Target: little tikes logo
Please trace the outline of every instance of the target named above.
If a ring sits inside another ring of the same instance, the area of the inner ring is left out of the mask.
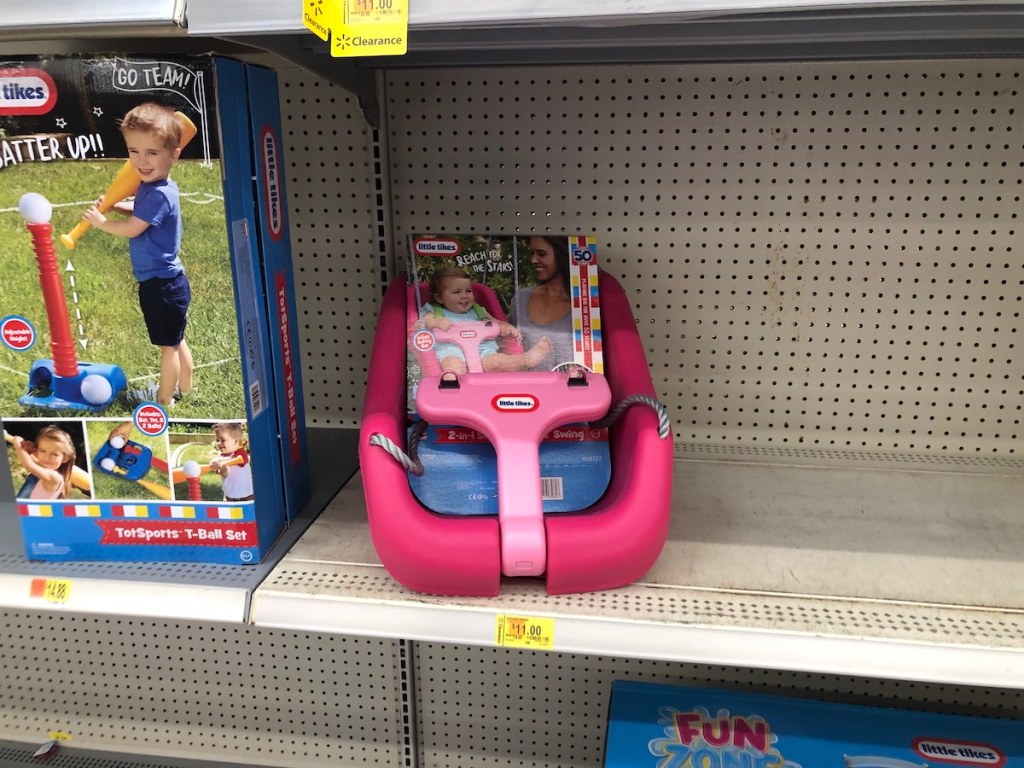
[[[0,69],[0,115],[40,115],[48,113],[56,104],[57,96],[56,86],[50,75],[42,70],[31,68],[22,69]]]
[[[413,251],[416,256],[457,256],[461,251],[461,245],[457,240],[449,238],[420,238],[413,241]]]
[[[539,406],[539,399],[533,395],[529,394],[498,394],[492,400],[492,407],[496,410],[502,412],[520,412],[525,413],[535,411]]]
[[[934,737],[923,737],[914,740],[913,747],[916,752],[931,763],[940,763],[961,766],[992,766],[999,768],[1007,764],[1007,756],[995,746],[983,743]]]
[[[281,239],[284,226],[283,200],[281,178],[281,159],[278,140],[270,125],[262,127],[260,140],[262,152],[264,187],[266,206],[266,218],[272,240],[276,242]]]
[[[778,737],[773,734],[766,720],[757,715],[734,716],[725,708],[713,716],[703,707],[696,707],[690,711],[682,711],[666,706],[659,709],[659,724],[664,726],[665,737],[648,741],[648,750],[651,755],[662,758],[658,763],[659,768],[723,768],[727,766],[739,766],[755,768],[801,768],[798,764],[786,761],[775,745]]]

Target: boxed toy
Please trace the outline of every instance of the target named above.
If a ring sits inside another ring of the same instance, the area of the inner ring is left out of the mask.
[[[752,694],[621,681],[613,683],[604,765],[608,768],[665,768],[689,766],[777,766],[781,768],[927,768],[931,766],[1024,766],[1024,730],[1017,721],[943,715]]]
[[[582,366],[595,373],[604,373],[596,244],[591,236],[418,234],[409,237],[409,336],[407,374],[409,412],[415,417],[416,393],[421,377],[441,373],[540,371]],[[426,507],[445,514],[498,514],[497,461],[491,443],[478,431],[457,425],[429,425],[422,434],[410,431],[410,441],[424,469],[423,476],[409,475],[413,492]],[[590,506],[602,496],[610,479],[607,429],[568,425],[549,432],[540,447],[542,503],[545,512],[576,511]]]
[[[276,77],[272,71],[219,57],[50,57],[0,62],[0,223],[6,248],[0,283],[0,409],[28,559],[257,563],[309,497],[296,319],[286,212]]]

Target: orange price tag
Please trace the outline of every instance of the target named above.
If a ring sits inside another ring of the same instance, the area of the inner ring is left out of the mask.
[[[44,599],[49,602],[58,603],[65,603],[69,601],[71,592],[71,584],[70,580],[58,579],[35,578],[30,581],[30,598]]]

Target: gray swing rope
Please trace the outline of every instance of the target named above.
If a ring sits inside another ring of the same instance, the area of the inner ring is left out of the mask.
[[[411,282],[414,287],[414,294],[417,312],[415,313],[418,320],[422,315],[423,305],[420,289],[417,261],[413,252],[413,235],[407,236],[407,248]]]
[[[369,439],[369,445],[383,448],[387,452],[402,465],[405,470],[417,476],[423,476],[424,468],[417,455],[418,445],[427,427],[426,422],[421,420],[416,423],[409,437],[409,454],[404,453],[392,440],[380,433],[373,433]]]
[[[655,410],[658,416],[658,434],[661,439],[666,439],[669,434],[670,423],[667,411],[664,405],[653,396],[638,394],[629,396],[620,401],[609,415],[602,420],[590,423],[590,427],[601,428],[608,427],[615,423],[628,408],[636,404],[646,405]]]
[[[417,476],[424,475],[424,468],[418,457],[418,445],[427,427],[427,421],[421,420],[416,422],[409,438],[409,454],[405,453],[391,440],[379,432],[370,435],[369,444],[383,448],[408,471]],[[623,399],[604,420],[589,423],[592,428],[603,428],[612,426],[630,406],[638,404],[646,405],[655,410],[658,415],[658,434],[660,439],[666,439],[669,434],[670,421],[665,406],[655,398],[647,395],[633,395]]]

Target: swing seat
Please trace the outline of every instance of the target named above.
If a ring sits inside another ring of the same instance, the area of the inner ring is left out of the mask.
[[[417,592],[442,595],[491,596],[499,593],[502,574],[502,544],[501,517],[460,517],[440,515],[424,507],[411,492],[404,467],[388,453],[369,442],[372,435],[382,435],[404,448],[407,423],[406,380],[406,349],[410,312],[415,315],[415,299],[402,276],[391,283],[383,298],[371,356],[359,447],[362,476],[371,537],[381,562],[398,582]],[[609,430],[613,478],[600,501],[580,512],[550,514],[543,517],[544,572],[547,591],[552,595],[617,588],[635,581],[647,572],[662,550],[668,532],[671,498],[672,440],[660,438],[657,414],[645,408],[629,408]],[[631,395],[655,396],[643,348],[624,290],[611,276],[601,272],[601,284],[605,375],[612,405]],[[478,299],[496,318],[501,316]]]
[[[420,283],[420,302],[416,301],[416,286],[407,285],[407,323],[409,331],[409,346],[421,370],[423,376],[438,376],[442,373],[435,350],[416,343],[418,334],[428,333],[417,328],[419,319],[417,307],[422,306],[430,302],[428,287],[426,283]],[[489,286],[473,281],[472,288],[475,302],[485,309],[495,320],[504,321],[506,317],[496,295]],[[522,352],[522,346],[514,336],[498,337],[499,350],[507,354],[518,354]]]

